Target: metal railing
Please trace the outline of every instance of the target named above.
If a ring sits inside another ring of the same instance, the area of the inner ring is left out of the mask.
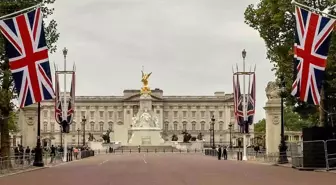
[[[33,167],[34,157],[35,157],[33,153],[29,154],[25,154],[21,155],[20,155],[5,157],[0,157],[0,176],[6,174],[10,173],[14,173],[18,171],[20,171],[31,168]],[[95,151],[89,150],[85,150],[77,153],[71,152],[68,153],[65,160],[64,159],[64,154],[60,152],[56,152],[55,155],[52,154],[48,152],[43,152],[43,156],[42,159],[45,166],[50,166],[65,162],[69,162],[74,160],[78,160],[89,157],[95,155]]]

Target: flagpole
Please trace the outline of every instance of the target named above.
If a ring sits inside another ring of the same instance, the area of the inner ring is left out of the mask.
[[[42,3],[39,3],[39,4],[26,8],[12,13],[8,14],[5,15],[0,17],[0,20],[7,18],[20,13],[27,11],[31,9],[38,8],[36,7],[42,6]]]
[[[67,108],[66,104],[67,106],[66,95],[66,75],[64,72],[64,86],[63,103],[63,121],[67,121]],[[64,157],[63,161],[66,162],[67,160],[67,137],[66,137],[67,135],[65,131],[64,136]],[[63,50],[64,60],[64,71],[66,71],[66,56],[68,51],[65,47]],[[63,128],[64,131],[68,129]],[[63,126],[65,126],[64,124]]]
[[[334,15],[329,14],[324,12],[320,10],[318,10],[312,7],[310,7],[306,5],[299,3],[294,0],[292,0],[291,4],[292,2],[292,4],[300,6],[309,10],[312,10],[321,14],[323,14],[331,18],[336,19],[336,16]],[[336,5],[331,6],[334,7],[336,6]]]
[[[243,74],[244,72],[243,77],[243,106],[242,104],[243,108],[244,125],[244,127],[248,126],[246,124],[247,120],[246,118],[247,114],[246,109],[247,108],[246,105],[246,99],[245,82],[245,63],[246,53],[245,48],[242,52],[243,62]],[[246,161],[247,160],[247,156],[246,155],[247,151],[245,150],[247,150],[246,146],[247,140],[245,130],[244,128],[243,137],[243,155],[242,160]]]

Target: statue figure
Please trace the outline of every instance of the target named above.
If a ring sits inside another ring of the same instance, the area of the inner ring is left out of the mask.
[[[106,133],[107,134],[103,134],[102,136],[102,140],[103,139],[105,143],[110,143],[110,135],[111,131],[109,128]]]
[[[199,133],[197,137],[198,140],[203,140],[203,134],[201,133]]]
[[[142,78],[141,82],[143,83],[143,87],[141,89],[141,94],[150,94],[151,92],[150,88],[148,86],[148,79],[152,73],[151,71],[149,74],[144,73],[142,69],[141,73],[142,71]]]
[[[265,89],[267,98],[270,100],[272,99],[276,99],[280,98],[280,91],[279,87],[276,82],[272,81],[270,81],[269,83],[268,81],[267,87]]]
[[[90,134],[89,132],[89,136],[88,141],[95,141],[96,140],[91,132]]]
[[[178,136],[175,134],[173,134],[172,137],[172,141],[178,141]]]
[[[188,133],[187,130],[186,130],[182,132],[183,136],[183,142],[185,143],[189,142],[192,136],[190,136],[192,135]]]
[[[137,116],[133,116],[135,117],[132,117],[132,127],[139,127],[139,120]]]
[[[140,117],[140,127],[150,127],[151,125],[150,123],[151,119],[151,115],[145,111]]]

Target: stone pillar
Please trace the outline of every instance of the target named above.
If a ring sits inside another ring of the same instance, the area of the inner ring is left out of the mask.
[[[269,82],[265,90],[266,90],[266,94],[268,99],[264,108],[265,109],[266,121],[266,153],[269,154],[274,153],[278,153],[279,151],[278,147],[280,143],[281,137],[281,100],[279,94],[280,91],[276,82]]]

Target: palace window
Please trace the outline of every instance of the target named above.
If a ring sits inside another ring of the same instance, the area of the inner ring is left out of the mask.
[[[51,123],[51,132],[55,132],[55,123]]]
[[[100,118],[103,119],[104,117],[104,113],[105,112],[101,111],[98,113],[100,114]]]
[[[43,131],[46,132],[47,132],[47,123],[44,123]]]
[[[109,130],[113,131],[113,123],[109,123]]]
[[[48,110],[46,110],[44,111],[43,112],[45,118],[48,117]]]
[[[102,133],[103,129],[103,123],[100,123],[99,127],[100,125],[99,129]]]
[[[196,130],[196,123],[192,123],[192,130]]]
[[[109,119],[113,119],[113,112],[111,111],[108,112],[109,118]]]
[[[205,116],[205,111],[201,111],[201,117],[204,118]]]
[[[94,131],[94,123],[91,123],[91,127],[90,130],[93,131]]]
[[[122,111],[118,111],[118,119],[122,119]]]
[[[54,117],[55,116],[55,112],[53,111],[51,111],[50,115],[51,113],[51,117]]]
[[[211,118],[214,114],[214,111],[210,111],[210,116]]]
[[[177,125],[178,127],[177,123],[174,123],[174,130],[177,130]]]
[[[192,111],[192,117],[195,118],[196,116],[196,111]]]
[[[164,118],[168,118],[168,111],[165,111],[164,114]]]
[[[201,124],[201,130],[205,130],[205,123],[203,121]]]
[[[177,118],[178,114],[178,111],[174,111],[174,118]]]
[[[184,122],[183,124],[183,128],[181,129],[186,130],[187,128],[187,123]]]
[[[164,129],[166,131],[168,131],[169,124],[167,123],[166,122]]]
[[[222,118],[223,118],[223,111],[219,111],[219,117]]]
[[[83,118],[85,115],[85,111],[81,111],[81,117]]]
[[[219,130],[223,130],[223,124],[221,122],[219,125]]]
[[[91,110],[90,115],[91,119],[94,119],[94,115],[95,117],[94,113],[96,112],[92,111]]]
[[[187,111],[183,111],[183,118],[186,118],[187,116]]]

